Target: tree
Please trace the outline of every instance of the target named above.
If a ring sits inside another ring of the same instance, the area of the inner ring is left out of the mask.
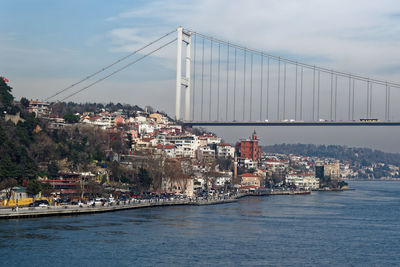
[[[29,107],[30,102],[27,98],[23,97],[20,99],[20,101],[21,105],[26,108]]]
[[[103,192],[104,191],[102,186],[93,181],[89,181],[86,185],[86,190],[90,197],[92,198],[96,198],[97,196],[102,194]]]
[[[228,170],[226,171],[232,170],[233,166],[233,161],[231,157],[227,157],[229,158],[218,158],[216,159],[217,163],[218,164],[220,169],[223,170]]]
[[[151,183],[152,185],[152,180],[147,170],[141,167],[139,170],[138,176],[139,180],[140,186],[143,190],[149,190]]]
[[[115,181],[119,181],[122,175],[122,169],[117,161],[113,161],[108,165],[110,166],[111,174],[110,176],[111,180]]]
[[[190,175],[192,171],[190,168],[187,168],[187,162],[183,162],[183,168],[182,166],[182,162],[179,160],[173,159],[169,159],[165,161],[163,168],[163,179],[165,179],[167,186],[168,187],[164,189],[171,190],[179,190],[183,193],[187,188],[188,183],[190,178]]]
[[[132,135],[133,134],[129,133],[127,135],[127,145],[130,150],[132,148],[133,140]]]
[[[3,111],[8,111],[11,109],[13,102],[14,98],[12,94],[11,93],[12,89],[3,79],[3,77],[0,77],[0,109],[1,113],[0,116],[4,115],[3,114]]]
[[[161,189],[163,172],[163,166],[165,162],[165,158],[150,154],[147,158],[146,163],[146,168],[148,172],[152,179],[152,186],[153,190],[157,190]]]
[[[6,198],[8,202],[11,198],[12,192],[13,187],[17,186],[17,181],[13,178],[9,178],[2,180],[0,183],[0,190],[6,190]]]
[[[58,165],[56,161],[51,161],[48,166],[48,173],[50,177],[56,177],[58,174],[59,169]]]
[[[53,187],[48,183],[42,183],[41,185],[40,183],[41,189],[41,191],[44,196],[49,197],[51,194],[53,190]]]
[[[111,147],[113,151],[119,154],[123,151],[123,144],[121,139],[116,139],[118,140],[113,140],[111,143]]]
[[[79,116],[72,114],[67,114],[63,116],[63,120],[64,118],[65,122],[70,123],[75,123],[79,122],[80,118]]]
[[[35,180],[31,180],[27,182],[26,192],[30,195],[35,196],[40,192],[41,192],[41,186],[39,182]]]

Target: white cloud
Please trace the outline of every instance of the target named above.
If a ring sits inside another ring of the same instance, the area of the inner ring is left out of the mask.
[[[382,76],[382,71],[397,65],[400,60],[400,55],[397,51],[400,41],[399,35],[400,31],[399,17],[395,15],[400,9],[400,3],[392,0],[374,1],[366,1],[358,0],[349,2],[344,0],[330,1],[305,0],[301,1],[290,0],[284,1],[271,0],[228,1],[202,0],[204,1],[193,1],[189,4],[178,1],[151,2],[143,7],[119,14],[117,18],[127,20],[140,17],[153,20],[149,27],[144,26],[140,29],[153,32],[155,22],[159,22],[158,29],[166,29],[168,25],[175,26],[182,25],[207,34],[212,35],[253,48],[285,54],[296,55],[300,58],[321,58],[324,66],[355,73],[377,75]],[[113,36],[125,44],[137,42],[141,40],[137,35],[130,40],[129,30],[118,36]],[[400,80],[400,75],[381,78],[392,78]],[[132,34],[139,34],[133,30]]]

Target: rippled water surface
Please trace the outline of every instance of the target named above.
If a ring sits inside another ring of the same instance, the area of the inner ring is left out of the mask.
[[[356,191],[314,193],[304,196],[279,196],[241,199],[238,203],[208,206],[161,207],[73,217],[61,217],[0,221],[0,266],[169,266],[173,265],[196,266],[213,266],[217,265],[234,266],[364,266],[400,266],[400,182],[352,182],[351,186]]]

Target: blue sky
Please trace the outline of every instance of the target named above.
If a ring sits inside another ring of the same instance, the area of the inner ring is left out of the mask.
[[[400,81],[400,2],[393,0],[352,1],[338,0],[302,0],[251,0],[247,1],[233,0],[214,0],[192,1],[167,0],[163,1],[91,0],[3,0],[1,4],[0,29],[0,74],[9,78],[16,99],[22,96],[42,99],[121,57],[180,25],[207,34],[274,54],[334,69],[371,76],[385,80]],[[103,102],[110,101],[142,105],[150,104],[170,113],[174,111],[175,46],[169,48],[71,99],[78,102],[92,101]],[[354,133],[353,144],[360,145],[368,141],[364,140],[356,143],[358,133]],[[391,150],[389,141],[377,146]],[[300,140],[295,135],[287,136],[286,140]],[[399,133],[396,129],[389,129],[394,132],[393,139]]]
[[[400,40],[400,3],[391,0],[377,1],[328,1],[306,0],[301,2],[292,0],[280,1],[273,0],[263,1],[178,1],[174,0],[158,1],[106,1],[88,0],[84,1],[72,0],[67,1],[33,0],[2,0],[2,6],[0,46],[2,50],[0,66],[2,73],[10,77],[16,83],[24,79],[33,77],[65,79],[77,79],[136,48],[155,37],[180,25],[234,42],[276,54],[349,72],[375,76],[384,79],[399,79],[400,60],[397,50]],[[23,95],[26,91],[20,88],[16,88],[18,95]]]

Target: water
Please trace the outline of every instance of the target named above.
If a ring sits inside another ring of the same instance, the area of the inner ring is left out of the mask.
[[[209,206],[162,207],[74,217],[55,217],[19,220],[0,221],[0,266],[7,266],[160,266],[214,266],[218,265],[233,266],[394,266],[400,265],[400,182],[350,182],[355,191],[314,193],[304,196],[279,196],[244,199],[237,203]]]

